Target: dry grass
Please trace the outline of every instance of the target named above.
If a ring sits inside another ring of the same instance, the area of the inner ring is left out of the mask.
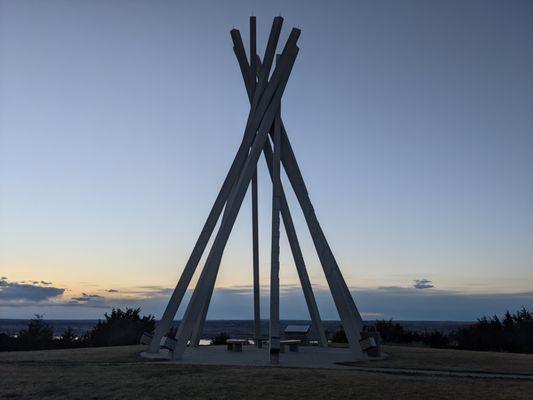
[[[139,346],[127,347],[0,353],[0,399],[121,399],[130,398],[141,399],[158,398],[189,399],[253,399],[257,398],[326,399],[428,399],[531,399],[533,391],[533,382],[452,378],[442,378],[381,374],[339,370],[317,370],[278,368],[256,368],[147,364],[136,355],[143,349]],[[433,360],[440,363],[436,368],[452,369],[451,365],[463,370],[473,363],[488,360],[492,364],[494,355],[480,353],[460,355],[433,350],[390,347],[391,359],[383,362],[381,366],[404,366],[413,367],[412,363],[424,358],[424,365]],[[528,372],[531,365],[523,369],[523,360],[519,356],[515,365],[515,358],[501,355],[510,365],[506,372]],[[476,365],[476,370],[480,370],[481,365]],[[378,361],[371,364],[377,367]]]
[[[440,349],[423,348],[399,346],[384,346],[384,351],[389,355],[388,359],[380,361],[372,361],[356,364],[360,366],[426,369],[435,370],[467,371],[488,372],[533,374],[533,355],[529,354],[520,354],[489,352],[482,352],[458,350]]]

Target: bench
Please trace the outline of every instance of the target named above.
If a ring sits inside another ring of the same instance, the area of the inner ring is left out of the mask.
[[[140,342],[140,344],[144,345],[148,345],[151,343],[153,336],[153,334],[148,332],[144,332],[141,337]]]
[[[165,349],[171,351],[173,351],[176,346],[177,342],[174,338],[166,337],[168,336],[163,336],[161,339],[160,343],[160,347],[161,349]]]
[[[285,352],[285,346],[288,346],[290,352],[298,352],[301,341],[296,339],[291,339],[287,340],[280,340],[280,352]]]
[[[361,341],[360,339],[361,348],[366,352],[369,357],[377,357],[381,356],[381,337],[379,333],[374,326],[370,325],[363,326],[363,332],[361,332]]]
[[[226,342],[228,351],[238,352],[242,352],[242,348],[244,344],[248,344],[248,341],[244,339],[227,339]]]

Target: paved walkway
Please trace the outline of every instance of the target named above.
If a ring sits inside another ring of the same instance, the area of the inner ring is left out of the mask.
[[[188,364],[217,365],[252,366],[271,366],[269,359],[269,353],[267,348],[259,349],[252,345],[245,345],[242,352],[233,352],[227,351],[226,346],[201,346],[194,348],[187,348],[181,360],[163,361],[167,363]],[[351,353],[349,349],[345,348],[322,348],[314,346],[300,346],[299,352],[293,352],[287,351],[279,355],[279,366],[283,367],[324,368],[346,369],[348,368],[340,363],[347,363],[351,358]]]

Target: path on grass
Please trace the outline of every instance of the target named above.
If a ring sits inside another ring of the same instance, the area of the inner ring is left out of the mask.
[[[510,379],[529,380],[533,380],[533,374],[496,373],[488,372],[475,372],[463,371],[441,370],[414,369],[406,368],[367,367],[360,367],[343,363],[343,365],[350,367],[350,369],[359,371],[380,373],[401,374],[414,375],[437,376],[467,378],[498,379]]]

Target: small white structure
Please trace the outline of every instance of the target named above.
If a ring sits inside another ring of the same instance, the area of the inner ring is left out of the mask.
[[[287,334],[308,334],[308,333],[310,329],[310,325],[289,325],[285,328],[284,333]]]
[[[284,338],[287,340],[298,340],[302,344],[308,345],[308,335],[310,331],[310,325],[288,325],[284,331]]]
[[[283,167],[302,210],[337,310],[348,339],[353,360],[364,359],[366,355],[361,345],[362,319],[315,213],[309,194],[281,117],[281,99],[299,50],[297,43],[300,33],[299,29],[293,28],[280,54],[275,54],[283,22],[282,16],[274,18],[263,59],[256,52],[256,17],[250,17],[250,52],[247,56],[240,33],[236,28],[231,31],[234,49],[242,75],[250,105],[250,110],[242,141],[222,186],[162,317],[156,327],[146,355],[151,358],[156,357],[162,347],[171,352],[174,359],[181,359],[189,343],[191,347],[198,346],[226,244],[249,186],[252,192],[253,277],[254,309],[254,339],[257,344],[260,340],[259,269],[257,171],[259,156],[264,155],[273,186],[272,210],[269,338],[271,363],[278,363],[280,347],[279,298],[279,254],[280,222],[282,218],[313,327],[318,336],[319,347],[327,347],[327,340],[280,176]],[[221,221],[205,263],[175,337],[175,342],[163,337],[168,331],[210,239],[219,220]],[[275,69],[270,72],[275,61]],[[293,350],[298,346],[293,342]]]

